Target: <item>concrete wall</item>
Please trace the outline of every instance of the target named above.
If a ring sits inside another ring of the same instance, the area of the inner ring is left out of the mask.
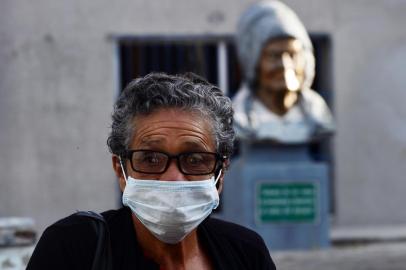
[[[404,69],[406,61],[406,36],[403,27],[406,21],[403,13],[406,9],[406,1],[358,1],[352,4],[341,6],[334,38],[336,48],[335,52],[336,112],[339,130],[336,140],[337,173],[338,221],[342,224],[385,224],[406,223],[406,212],[401,209],[406,202],[404,194],[406,187],[405,177],[406,173],[406,108],[403,103],[406,98]]]
[[[406,36],[403,27],[406,22],[406,18],[402,15],[406,9],[406,1],[397,0],[383,1],[306,1],[306,7],[300,8],[300,1],[290,1],[303,17],[310,30],[331,32],[333,38],[335,114],[337,119],[338,132],[335,138],[337,219],[339,225],[363,225],[395,224],[406,223],[406,212],[401,210],[406,201],[404,194],[406,187],[405,177],[406,151],[406,107],[402,104],[406,97],[406,84],[403,73],[406,56]]]
[[[105,145],[110,121],[109,117],[117,90],[115,43],[110,35],[139,34],[220,34],[233,32],[238,16],[250,1],[243,0],[205,1],[176,0],[168,1],[99,1],[5,0],[0,3],[0,216],[19,215],[35,217],[40,231],[49,223],[78,209],[91,209],[99,211],[117,206],[117,186],[111,168],[110,156]],[[334,140],[337,208],[336,222],[340,225],[390,224],[406,223],[406,212],[398,208],[406,202],[403,192],[406,188],[404,179],[406,159],[406,129],[402,120],[406,118],[406,107],[402,103],[406,96],[402,65],[406,60],[406,45],[404,32],[406,0],[348,0],[344,1],[322,0],[290,0],[286,2],[296,10],[310,31],[329,33],[333,40],[334,109],[337,120],[338,132]]]
[[[406,187],[405,177],[406,151],[406,107],[402,104],[406,97],[406,84],[403,73],[406,56],[406,36],[402,26],[406,23],[403,13],[406,9],[406,1],[350,1],[346,4],[341,1],[330,1],[321,14],[316,10],[311,11],[303,7],[305,21],[310,29],[332,32],[333,39],[335,96],[335,114],[337,119],[338,131],[335,140],[336,174],[337,223],[342,225],[395,224],[406,223],[406,212],[401,209],[406,202],[404,194]],[[329,15],[331,20],[323,19],[318,22],[317,17]]]

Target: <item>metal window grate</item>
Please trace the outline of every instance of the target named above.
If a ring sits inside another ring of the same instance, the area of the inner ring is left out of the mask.
[[[120,80],[120,90],[134,78],[145,75],[153,71],[157,72],[161,71],[171,74],[177,74],[192,71],[204,77],[210,82],[220,86],[229,96],[233,96],[239,87],[242,77],[236,54],[236,51],[232,36],[228,35],[220,36],[128,36],[118,37]],[[323,96],[331,107],[333,96],[332,97],[331,54],[331,41],[329,36],[325,34],[312,34],[311,38],[314,46],[316,59],[316,76],[312,87]]]
[[[235,47],[230,36],[208,37],[193,36],[185,37],[155,37],[148,36],[144,37],[125,37],[119,39],[120,77],[120,87],[122,88],[134,78],[145,75],[151,72],[165,72],[171,74],[177,74],[187,72],[193,72],[200,75],[205,78],[210,82],[219,86],[223,91],[227,92],[231,88],[231,94],[235,92],[241,79],[238,65],[236,61]]]

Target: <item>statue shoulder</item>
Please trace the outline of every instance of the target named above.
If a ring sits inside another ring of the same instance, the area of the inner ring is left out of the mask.
[[[235,112],[240,110],[245,108],[244,107],[248,99],[250,98],[251,94],[250,89],[244,86],[240,87],[235,95],[232,100]]]
[[[305,89],[301,92],[303,99],[303,100],[306,104],[314,106],[327,106],[326,102],[325,101],[321,95],[314,90],[312,89]]]
[[[333,117],[331,111],[322,96],[315,91],[311,89],[307,89],[302,91],[303,103],[304,107],[308,114],[315,122],[320,128],[327,131],[331,133],[335,130],[335,126]]]
[[[249,106],[249,103],[251,99],[251,91],[246,86],[242,86],[235,95],[232,100],[233,104],[234,114],[234,127],[237,137],[242,138],[247,138],[251,136],[253,131],[252,128],[247,110]]]

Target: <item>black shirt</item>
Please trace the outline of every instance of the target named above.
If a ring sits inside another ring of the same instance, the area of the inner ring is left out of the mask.
[[[96,243],[96,235],[89,220],[85,217],[72,215],[57,222],[46,229],[39,241],[28,264],[27,270],[44,270],[49,269],[68,270],[91,269]],[[198,237],[208,254],[215,269],[276,269],[262,238],[255,232],[241,226],[209,217],[198,228]],[[159,265],[146,257],[137,242],[135,231],[131,217],[131,210],[126,207],[117,210],[113,210],[102,213],[107,221],[110,232],[113,261],[114,270],[153,269],[159,269]]]

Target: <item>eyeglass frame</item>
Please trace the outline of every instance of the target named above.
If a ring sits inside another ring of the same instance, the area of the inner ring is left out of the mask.
[[[147,149],[138,149],[134,150],[125,150],[121,156],[122,157],[129,160],[132,170],[139,173],[150,174],[161,174],[166,172],[169,167],[172,160],[176,158],[177,167],[182,174],[187,175],[206,175],[214,173],[219,167],[219,162],[223,162],[228,158],[225,156],[221,156],[220,154],[213,152],[196,151],[184,152],[174,155],[162,151],[158,151]],[[210,172],[205,173],[195,174],[185,173],[182,169],[180,165],[180,157],[185,155],[192,154],[199,154],[199,153],[215,155],[215,162],[213,168]],[[166,164],[164,168],[161,172],[152,172],[154,173],[142,171],[135,169],[133,165],[133,161],[132,157],[134,152],[148,152],[164,154],[168,157]],[[222,165],[220,163],[220,168]]]

